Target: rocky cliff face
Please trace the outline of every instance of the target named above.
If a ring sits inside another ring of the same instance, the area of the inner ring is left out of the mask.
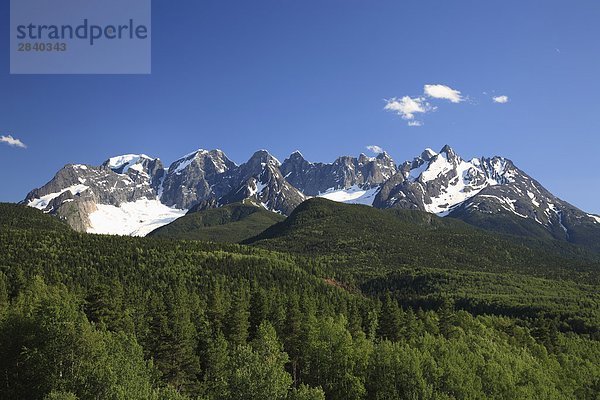
[[[265,150],[262,150],[255,153],[248,162],[242,165],[232,175],[236,177],[230,180],[230,186],[234,188],[227,194],[219,199],[220,204],[229,204],[249,199],[269,210],[287,215],[307,197],[300,191],[289,183],[283,176],[280,170],[281,163]]]
[[[231,171],[237,168],[236,164],[229,160],[221,150],[199,150],[185,156],[171,164],[158,190],[161,202],[168,206],[183,209],[188,209],[198,203],[214,197],[220,197],[231,191],[230,182],[232,176]]]
[[[284,161],[281,167],[281,172],[288,182],[308,196],[315,196],[330,191],[346,189],[355,186],[368,189],[378,186],[393,176],[398,171],[395,163],[387,153],[383,153],[374,158],[370,158],[362,154],[357,158],[346,156],[340,157],[331,164],[319,163],[313,163],[306,161],[300,152],[295,152]]]

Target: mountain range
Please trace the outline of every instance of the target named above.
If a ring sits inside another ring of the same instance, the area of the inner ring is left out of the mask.
[[[311,197],[322,197],[339,202],[361,204],[383,209],[405,209],[425,211],[439,216],[457,218],[479,227],[504,233],[557,239],[600,249],[600,217],[583,211],[555,196],[505,157],[463,159],[449,146],[444,146],[438,153],[428,148],[412,160],[397,165],[385,151],[373,158],[362,154],[357,157],[343,156],[330,163],[315,163],[306,160],[300,152],[294,152],[282,163],[265,150],[259,150],[245,163],[237,165],[220,150],[197,150],[178,159],[167,168],[158,158],[132,154],[109,158],[102,165],[68,164],[59,171],[50,182],[30,192],[22,203],[60,217],[76,230],[88,232],[142,236],[186,214],[242,202],[287,216],[300,204]]]

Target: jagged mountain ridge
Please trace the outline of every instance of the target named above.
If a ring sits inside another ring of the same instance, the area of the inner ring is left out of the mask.
[[[281,166],[281,171],[287,181],[308,196],[317,196],[331,191],[346,189],[356,186],[367,189],[377,187],[382,183],[391,178],[397,171],[397,167],[392,158],[385,151],[373,159],[362,154],[357,158],[346,156],[340,157],[331,164],[321,163],[314,163],[307,161],[299,151],[295,151]]]
[[[111,158],[98,167],[78,164],[67,165],[47,184],[30,192],[24,202],[29,205],[60,216],[76,229],[89,232],[145,235],[153,229],[168,223],[191,210],[201,210],[244,201],[287,216],[307,198],[317,196],[343,202],[365,204],[380,208],[416,209],[444,216],[449,215],[493,231],[495,217],[511,218],[511,228],[501,227],[496,230],[511,232],[516,224],[528,232],[544,232],[551,237],[569,241],[592,240],[600,229],[600,217],[588,214],[554,196],[510,161],[502,157],[463,159],[447,145],[438,153],[428,148],[413,160],[397,165],[385,151],[373,158],[362,154],[358,157],[342,156],[332,163],[311,163],[297,150],[281,163],[265,150],[258,150],[245,164],[237,165],[220,150],[198,150],[184,156],[165,168],[159,159],[133,154]]]

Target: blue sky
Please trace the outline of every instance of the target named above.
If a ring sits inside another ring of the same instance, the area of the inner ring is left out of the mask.
[[[398,163],[413,157],[429,146],[437,151],[448,142],[462,157],[505,155],[557,195],[587,211],[600,213],[600,182],[597,151],[600,147],[599,95],[600,91],[600,2],[593,0],[573,2],[557,1],[501,1],[229,0],[154,0],[152,12],[152,75],[101,75],[9,75],[8,39],[0,42],[0,136],[11,135],[28,145],[26,149],[0,142],[1,201],[20,201],[30,189],[43,185],[66,163],[100,164],[110,156],[126,153],[143,153],[161,158],[167,164],[196,148],[221,148],[237,163],[243,162],[257,149],[266,148],[282,160],[297,148],[311,161],[333,161],[338,155],[366,152],[366,145],[377,145],[388,151]],[[406,96],[436,109],[412,115],[422,126],[407,126],[410,121],[385,108],[387,100]],[[460,92],[461,102],[424,95],[424,85],[444,85]],[[0,36],[8,38],[8,0],[0,4]],[[494,103],[493,96],[509,96],[507,104]]]

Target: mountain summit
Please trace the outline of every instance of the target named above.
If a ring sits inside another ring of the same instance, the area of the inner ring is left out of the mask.
[[[288,216],[301,202],[311,197],[322,197],[341,202],[362,204],[380,208],[412,209],[461,219],[473,225],[506,233],[551,238],[600,247],[600,217],[582,211],[553,195],[508,159],[501,157],[464,159],[447,144],[438,152],[426,149],[414,159],[397,165],[385,151],[374,158],[362,154],[357,157],[343,156],[330,163],[316,163],[306,160],[298,150],[281,163],[266,150],[258,150],[245,164],[237,165],[220,150],[197,150],[182,157],[165,168],[159,158],[133,154],[112,157],[99,166],[70,164],[61,169],[49,183],[28,193],[23,203],[63,218],[75,229],[88,232],[133,235],[143,235],[182,216],[190,209],[194,211],[247,201],[267,210]]]

